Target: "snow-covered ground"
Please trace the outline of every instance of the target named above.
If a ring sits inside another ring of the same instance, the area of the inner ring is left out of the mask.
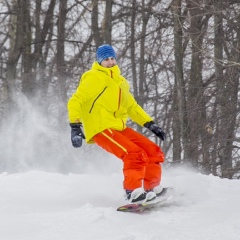
[[[158,210],[145,212],[140,214],[117,212],[116,208],[124,203],[122,184],[122,175],[120,171],[116,171],[117,167],[112,171],[88,171],[78,174],[68,174],[52,173],[41,171],[31,171],[12,174],[4,173],[0,174],[0,240],[7,240],[240,240],[240,180],[233,180],[221,179],[217,177],[201,175],[182,168],[168,169],[164,170],[162,184],[166,186],[174,186],[176,190],[174,198]]]

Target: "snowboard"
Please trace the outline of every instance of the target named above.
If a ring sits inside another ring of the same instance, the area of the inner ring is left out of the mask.
[[[132,203],[126,204],[117,208],[117,211],[126,212],[142,212],[148,209],[148,210],[154,208],[160,207],[162,203],[166,202],[166,201],[171,199],[173,197],[174,189],[171,187],[167,187],[162,189],[164,190],[152,201],[147,202],[143,203]]]

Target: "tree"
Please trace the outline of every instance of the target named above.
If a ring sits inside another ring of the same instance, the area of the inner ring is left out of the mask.
[[[173,105],[173,161],[177,161],[181,160],[181,149],[182,151],[181,142],[181,138],[183,145],[183,149],[187,149],[189,138],[187,129],[188,123],[187,124],[186,97],[185,86],[183,72],[183,56],[184,51],[183,46],[183,19],[181,11],[182,9],[182,0],[173,0],[171,7],[173,16],[174,26],[174,44],[175,66],[175,77]],[[188,158],[185,155],[184,158]]]

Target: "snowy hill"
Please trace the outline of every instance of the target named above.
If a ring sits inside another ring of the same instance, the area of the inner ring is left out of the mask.
[[[211,176],[206,176],[182,169],[164,170],[162,185],[167,186],[174,186],[176,190],[174,198],[169,202],[156,211],[149,211],[142,214],[138,214],[117,212],[115,208],[124,203],[122,187],[122,176],[120,172],[104,173],[63,174],[34,171],[13,174],[1,173],[0,178],[0,240],[7,240],[160,240],[238,240],[240,236],[240,180],[226,180]]]

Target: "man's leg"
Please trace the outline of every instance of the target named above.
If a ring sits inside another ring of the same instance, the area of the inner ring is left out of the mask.
[[[164,154],[159,146],[144,136],[130,128],[126,128],[122,133],[123,135],[140,148],[144,150],[144,151],[147,155],[148,159],[148,163],[146,166],[145,174],[144,179],[144,186],[145,190],[149,190],[152,189],[160,184],[162,171],[161,164],[161,162],[164,162]]]
[[[133,190],[137,188],[142,187],[142,181],[145,175],[146,166],[149,162],[147,155],[144,150],[139,147],[134,143],[126,136],[124,136],[124,131],[117,131],[108,129],[94,136],[94,142],[107,151],[113,154],[117,157],[123,160],[124,165],[123,172],[124,176],[124,180],[123,185],[124,185],[124,189],[129,190]]]

